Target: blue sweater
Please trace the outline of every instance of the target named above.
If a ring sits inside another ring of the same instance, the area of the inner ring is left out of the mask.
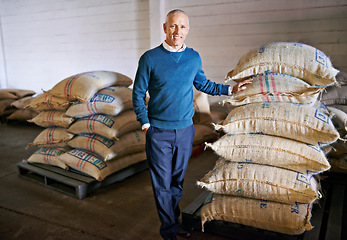
[[[197,90],[213,95],[227,95],[228,91],[229,85],[217,84],[207,79],[202,69],[202,65],[200,55],[195,50],[187,47],[183,52],[172,52],[168,51],[161,45],[144,53],[140,58],[133,88],[133,104],[134,110],[137,115],[137,120],[142,124],[149,123],[153,126],[160,128],[171,129],[178,129],[190,126],[193,123],[192,118],[194,114],[193,103],[193,84]],[[147,89],[150,96],[147,110],[145,101]]]

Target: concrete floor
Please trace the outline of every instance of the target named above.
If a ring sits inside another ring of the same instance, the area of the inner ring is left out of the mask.
[[[81,200],[74,198],[18,176],[17,163],[29,157],[38,148],[34,147],[25,150],[27,144],[33,141],[43,128],[24,123],[6,123],[0,125],[0,240],[19,239],[34,239],[47,240],[66,239],[70,240],[79,239],[90,240],[109,239],[134,240],[161,239],[158,233],[159,227],[159,221],[155,208],[148,169],[125,180],[102,189],[88,197]],[[180,205],[182,210],[192,202],[203,191],[194,184],[209,171],[213,168],[217,157],[211,150],[207,150],[197,157],[191,158],[189,164],[186,176],[183,197]],[[225,240],[225,237],[194,231],[189,239]]]

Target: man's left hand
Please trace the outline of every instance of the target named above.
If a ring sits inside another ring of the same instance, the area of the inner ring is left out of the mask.
[[[246,89],[247,87],[246,85],[250,84],[254,81],[252,80],[254,79],[250,78],[248,79],[247,79],[243,81],[238,83],[233,87],[232,92],[233,93],[235,93]]]

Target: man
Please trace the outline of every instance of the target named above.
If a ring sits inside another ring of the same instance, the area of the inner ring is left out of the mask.
[[[189,31],[189,23],[188,16],[181,10],[173,10],[168,13],[163,26],[166,38],[163,44],[144,53],[140,58],[133,89],[133,104],[138,120],[146,134],[146,152],[158,214],[161,221],[160,234],[165,239],[176,239],[176,235],[189,236],[188,232],[183,229],[178,220],[180,213],[179,204],[182,194],[184,176],[191,153],[195,132],[192,120],[194,114],[193,105],[193,85],[198,90],[213,95],[229,95],[233,92],[245,89],[244,85],[251,82],[249,79],[232,87],[227,85],[217,84],[208,80],[204,74],[200,57],[198,53],[184,44],[185,39]],[[145,102],[147,89],[149,93],[148,109]]]

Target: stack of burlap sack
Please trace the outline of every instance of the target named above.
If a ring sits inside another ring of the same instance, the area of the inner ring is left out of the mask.
[[[39,114],[30,121],[45,128],[29,146],[36,146],[41,147],[27,161],[32,162],[58,166],[65,169],[70,168],[89,175],[100,181],[113,173],[146,159],[145,150],[145,138],[132,106],[132,91],[129,87],[132,83],[131,79],[119,73],[108,71],[96,71],[77,74],[62,80],[50,90],[39,95],[30,104],[27,108],[40,110]]]
[[[333,143],[338,139],[339,135],[328,115],[324,114],[325,108],[316,100],[326,86],[337,83],[335,77],[338,72],[332,65],[329,59],[324,53],[313,47],[304,44],[280,42],[264,45],[259,49],[255,49],[243,56],[234,70],[228,73],[227,80],[239,81],[252,77],[254,82],[247,86],[246,90],[237,93],[225,101],[235,106],[221,125],[216,125],[216,129],[221,130],[226,134],[212,144],[206,144],[220,157],[213,170],[206,174],[197,184],[212,192],[201,209],[202,226],[206,221],[215,220],[222,220],[287,234],[300,234],[307,230],[313,229],[310,223],[312,203],[321,197],[319,190],[319,184],[316,179],[317,174],[330,169],[330,165],[320,146]]]
[[[347,141],[343,140],[347,138],[347,73],[341,71],[336,78],[341,87],[335,87],[333,86],[327,87],[325,91],[323,91],[320,101],[326,105],[329,112],[330,117],[339,133],[341,138],[331,145],[330,150],[327,154],[328,159],[331,164],[331,170],[338,172],[347,173]]]
[[[31,90],[17,89],[0,89],[0,116],[6,116],[7,119],[14,120],[27,120],[33,118],[38,114],[35,110],[25,109],[25,107],[33,98],[32,96],[36,94],[36,92]]]
[[[194,96],[193,103],[194,111],[193,122],[195,129],[195,133],[193,146],[203,146],[205,142],[214,142],[219,137],[219,133],[214,129],[212,117],[210,109],[210,105],[209,103],[207,94],[201,92],[197,92]]]

